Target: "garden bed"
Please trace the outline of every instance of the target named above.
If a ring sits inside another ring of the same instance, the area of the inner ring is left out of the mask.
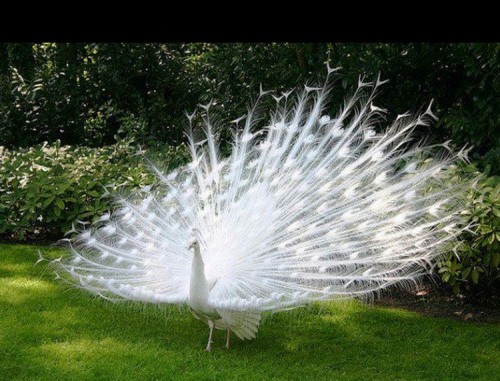
[[[393,291],[385,293],[374,303],[379,306],[402,308],[417,312],[420,314],[432,317],[443,317],[455,320],[467,321],[477,323],[483,323],[500,324],[500,300],[498,295],[471,295],[467,297],[460,295],[456,296],[448,292],[444,292],[431,284],[429,284],[424,287],[412,292],[404,291]]]

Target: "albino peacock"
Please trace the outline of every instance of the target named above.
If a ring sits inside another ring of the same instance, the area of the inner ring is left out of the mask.
[[[192,157],[190,164],[167,174],[152,164],[160,185],[143,193],[143,198],[122,198],[114,215],[104,214],[95,227],[82,231],[70,244],[71,258],[56,262],[82,287],[106,299],[164,303],[188,304],[195,317],[207,323],[210,329],[207,351],[211,349],[213,329],[227,329],[227,347],[231,331],[242,339],[253,339],[257,332],[262,312],[291,308],[315,301],[368,296],[388,286],[411,284],[427,271],[432,260],[447,250],[464,228],[460,215],[460,195],[472,182],[450,181],[454,161],[466,158],[464,151],[452,154],[447,144],[427,146],[414,141],[412,132],[420,125],[427,125],[434,116],[430,109],[420,116],[400,115],[384,133],[377,133],[374,128],[385,111],[371,103],[381,82],[379,78],[375,83],[359,82],[357,89],[334,118],[325,114],[329,87],[307,88],[295,98],[288,93],[275,97],[277,107],[264,127],[255,106],[244,118],[236,119],[231,154],[224,158],[219,151],[218,131],[210,118],[210,106],[203,106],[204,137],[196,140],[193,132],[195,117],[189,116],[188,146]],[[257,104],[268,93],[261,91]]]

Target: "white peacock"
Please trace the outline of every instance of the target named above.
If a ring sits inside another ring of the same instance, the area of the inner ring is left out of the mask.
[[[142,199],[121,199],[119,209],[112,215],[104,215],[97,226],[84,231],[70,244],[71,258],[57,262],[82,287],[105,298],[160,303],[188,304],[195,317],[207,323],[210,329],[207,351],[211,349],[214,329],[227,330],[227,347],[230,331],[242,339],[255,339],[262,311],[282,310],[316,301],[366,296],[392,285],[410,285],[427,272],[430,262],[449,248],[449,244],[467,227],[462,225],[460,195],[472,182],[445,181],[456,161],[465,158],[464,152],[450,153],[447,145],[426,146],[414,140],[412,132],[421,125],[427,125],[433,116],[430,108],[422,115],[401,114],[384,133],[377,133],[374,128],[384,111],[372,104],[376,90],[381,83],[379,79],[373,84],[361,82],[334,118],[325,114],[328,87],[307,88],[296,97],[285,94],[275,98],[277,106],[264,128],[255,127],[261,119],[254,110],[236,122],[231,154],[224,158],[219,151],[217,131],[210,118],[210,106],[205,106],[203,113],[205,135],[201,141],[194,138],[192,115],[188,135],[191,164],[167,174],[152,164],[161,186],[157,190],[147,192]],[[261,91],[258,103],[267,93]]]

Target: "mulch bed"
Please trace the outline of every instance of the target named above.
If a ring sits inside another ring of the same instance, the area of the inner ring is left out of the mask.
[[[439,317],[444,317],[456,320],[467,321],[477,323],[481,323],[500,324],[500,295],[478,295],[464,296],[460,295],[456,296],[438,289],[436,285],[427,285],[413,292],[403,291],[392,291],[383,293],[379,299],[375,301],[376,305],[401,308],[417,312],[428,316]]]

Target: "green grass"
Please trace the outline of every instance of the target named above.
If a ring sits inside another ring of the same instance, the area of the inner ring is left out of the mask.
[[[201,322],[194,320],[186,310],[177,308],[138,307],[104,302],[54,280],[53,274],[43,264],[35,266],[37,247],[22,245],[0,245],[0,380],[87,380],[91,379],[136,380],[172,379],[213,380],[237,379],[268,380],[493,380],[500,375],[500,326],[482,325],[423,316],[404,310],[366,306],[356,302],[335,303],[265,316],[257,339],[252,342],[234,340],[233,349],[224,350],[224,334],[218,330],[212,353],[203,352],[209,330]],[[59,254],[56,250],[41,248],[45,253],[53,257]]]

